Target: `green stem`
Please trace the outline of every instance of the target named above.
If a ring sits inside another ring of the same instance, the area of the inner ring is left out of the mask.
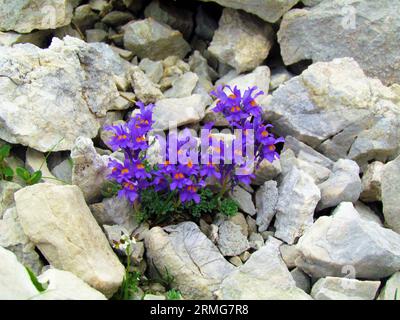
[[[49,156],[54,150],[64,139],[65,138],[61,138],[50,150],[41,164],[38,170],[36,171],[41,171],[42,167],[43,167],[44,163],[47,163],[47,160]]]
[[[44,179],[49,179],[58,181],[68,185],[69,183],[63,180],[53,177],[48,177],[45,176],[41,178]]]

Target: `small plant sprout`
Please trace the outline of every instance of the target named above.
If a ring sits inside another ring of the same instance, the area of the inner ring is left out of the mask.
[[[6,162],[6,158],[10,155],[11,146],[7,144],[6,144],[1,147],[0,148],[0,180],[12,181],[14,174],[13,169],[8,166]]]
[[[166,299],[169,300],[181,300],[182,298],[181,294],[178,290],[174,289],[172,289],[166,292]]]

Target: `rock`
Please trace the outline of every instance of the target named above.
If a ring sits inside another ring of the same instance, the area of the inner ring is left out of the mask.
[[[259,233],[254,232],[250,234],[249,239],[249,243],[251,248],[255,250],[259,250],[264,244],[264,240],[263,236]]]
[[[6,0],[0,0],[0,31],[15,31],[21,33],[28,33],[35,29],[43,30],[46,29],[53,29],[70,24],[72,17],[73,6],[69,0],[17,0],[12,2],[12,3]]]
[[[160,89],[153,83],[151,81],[146,75],[139,67],[135,66],[132,71],[132,87],[134,88],[135,94],[139,100],[146,104],[155,102],[158,100],[163,98],[163,95]]]
[[[39,282],[47,286],[46,291],[34,297],[33,300],[107,300],[103,294],[91,287],[71,272],[60,270],[53,268],[47,270],[38,277]]]
[[[274,91],[271,98],[264,97],[265,119],[273,123],[277,134],[290,135],[316,149],[333,160],[344,158],[352,159],[362,166],[374,160],[383,161],[398,154],[399,143],[400,139],[399,120],[400,109],[397,94],[381,84],[379,80],[366,77],[363,71],[353,59],[347,58],[334,60],[330,62],[320,62],[312,65],[300,75],[291,79]]]
[[[240,256],[240,260],[241,258],[242,262],[246,262],[251,256],[252,255],[248,252],[250,251],[247,251],[243,252]]]
[[[276,213],[274,226],[276,230],[275,236],[289,244],[293,244],[297,238],[303,235],[306,230],[312,226],[313,222],[313,214],[321,195],[320,191],[310,176],[294,166],[284,177],[279,189],[279,198],[276,207]]]
[[[398,200],[400,189],[400,156],[394,160],[386,164],[383,169],[381,187],[382,185],[382,194],[383,212],[386,224],[392,229],[398,233],[400,233],[400,210]]]
[[[357,201],[354,205],[354,207],[357,211],[361,217],[361,218],[366,220],[368,221],[372,221],[378,224],[383,227],[383,224],[380,219],[379,216],[376,215],[375,212],[366,205],[359,201]]]
[[[225,260],[213,243],[205,236],[193,222],[183,222],[178,225],[165,228],[155,227],[150,230],[146,236],[145,242],[147,258],[151,273],[156,276],[165,275],[165,269],[174,278],[173,286],[182,293],[183,296],[188,299],[213,299],[213,293],[219,286],[222,280],[235,269],[229,262]]]
[[[114,101],[113,110],[116,111],[121,111],[126,110],[133,107],[135,102],[136,96],[134,93],[130,92],[120,92],[120,96]],[[120,118],[119,120],[122,119],[122,114]],[[108,114],[112,111],[110,111],[106,114]]]
[[[85,199],[88,203],[93,203],[101,199],[103,184],[107,181],[107,177],[110,173],[110,169],[108,168],[109,156],[100,156],[95,149],[92,141],[88,138],[82,137],[78,137],[71,151],[71,158],[73,162],[72,175],[72,183],[80,187],[84,195]]]
[[[257,216],[256,220],[258,227],[260,233],[267,230],[274,216],[276,211],[276,207],[278,200],[278,190],[276,181],[271,180],[265,182],[256,193],[256,206]]]
[[[177,6],[170,2],[170,3],[157,0],[153,0],[144,10],[144,14],[146,18],[150,17],[160,22],[168,25],[175,29],[180,31],[187,40],[192,33],[194,24],[193,21],[193,13],[189,10],[182,7]]]
[[[296,268],[290,272],[295,282],[297,287],[301,289],[305,292],[309,294],[311,290],[311,281],[310,277],[306,274],[300,269],[298,268]]]
[[[265,182],[273,179],[277,177],[281,172],[281,165],[279,160],[274,160],[272,163],[267,160],[264,159],[260,164],[258,168],[256,168],[255,173],[255,179],[251,182],[256,185],[261,185],[265,183]]]
[[[215,33],[212,41],[208,49],[210,53],[216,56],[218,60],[235,68],[239,73],[242,72],[252,70],[261,64],[268,55],[273,43],[273,31],[270,25],[247,13],[227,8],[225,8],[219,22],[219,27]]]
[[[229,262],[235,266],[236,267],[241,267],[239,266],[243,265],[243,263],[241,259],[237,256],[233,256],[235,257],[231,257],[229,260]]]
[[[325,1],[316,7],[292,10],[285,15],[281,23],[278,38],[284,63],[289,65],[302,60],[329,61],[334,58],[353,57],[369,77],[379,77],[385,84],[400,83],[400,72],[394,66],[400,63],[396,44],[400,39],[400,17],[394,13],[400,11],[400,3],[387,0],[377,2],[373,0],[359,1],[355,0],[335,1]],[[365,52],[374,52],[374,59]],[[323,28],[329,24],[330,28]]]
[[[161,60],[169,56],[175,55],[183,58],[190,50],[189,44],[183,39],[182,34],[166,25],[162,24],[151,18],[146,18],[148,19],[133,22],[128,24],[125,28],[124,43],[125,48],[133,52],[133,53],[141,58],[148,58],[154,60]]]
[[[189,62],[190,70],[196,74],[199,78],[199,82],[198,87],[199,85],[208,93],[213,87],[212,83],[218,76],[215,70],[210,67],[205,57],[202,56],[200,52],[196,50],[189,58]]]
[[[361,200],[367,202],[381,201],[381,182],[384,165],[382,162],[376,161],[368,165],[368,166],[362,177],[362,191],[360,197]]]
[[[400,294],[400,272],[397,272],[389,278],[384,287],[381,291],[379,295],[377,300],[398,300],[398,298]]]
[[[66,150],[70,150],[77,136],[94,137],[98,134],[99,124],[96,116],[103,116],[118,96],[118,87],[128,85],[128,80],[129,64],[120,58],[105,44],[98,43],[88,44],[73,37],[65,37],[62,41],[54,37],[50,48],[42,50],[30,44],[22,44],[11,47],[0,47],[0,72],[4,75],[0,79],[0,121],[4,124],[0,130],[0,137],[8,142],[22,144],[42,152]],[[32,108],[25,108],[28,103]]]
[[[194,94],[189,97],[181,98],[174,98],[164,99],[157,101],[153,110],[153,119],[156,123],[152,126],[156,130],[167,130],[170,126],[170,122],[174,123],[178,126],[199,122],[200,120],[204,118],[204,114],[206,106],[206,101],[202,95]]]
[[[282,244],[280,247],[280,252],[283,260],[289,269],[294,269],[296,266],[295,260],[299,257],[300,253],[300,252],[296,246],[297,245],[292,245]]]
[[[73,164],[71,159],[69,158],[70,159],[66,159],[54,167],[51,171],[54,176],[59,179],[69,184],[72,184],[72,170]]]
[[[45,46],[45,43],[49,34],[50,33],[46,30],[39,30],[41,31],[37,31],[27,34],[22,34],[14,32],[0,32],[0,45],[5,46],[11,46],[15,44],[22,43],[30,43],[42,48]]]
[[[218,234],[217,245],[223,256],[235,256],[239,255],[250,248],[250,245],[247,239],[243,234],[239,226],[230,221],[224,221],[219,227]]]
[[[53,176],[49,169],[48,169],[46,160],[45,155],[33,149],[29,148],[28,147],[26,154],[26,158],[25,163],[26,169],[32,173],[33,173],[40,170],[42,173],[42,180],[45,182],[57,184],[62,184],[62,182],[57,180],[57,178]]]
[[[143,300],[166,300],[166,297],[163,295],[162,295],[146,294],[143,298]]]
[[[7,250],[0,246],[0,259],[1,263],[0,284],[0,300],[25,300],[31,298],[39,293],[31,281],[27,271],[26,270],[23,265],[18,262],[17,258],[11,251]]]
[[[307,6],[313,6],[317,5],[323,1],[324,0],[302,0],[302,3]]]
[[[129,235],[137,228],[139,224],[135,220],[134,215],[134,211],[132,205],[126,198],[121,198],[115,195],[115,197],[103,199],[101,203],[97,203],[89,206],[92,213],[99,225],[118,225],[127,229]]]
[[[307,300],[311,299],[306,293],[297,287],[293,278],[279,255],[279,248],[280,241],[272,239],[267,241],[265,246],[251,255],[245,264],[230,274],[223,280],[219,293],[219,299],[226,300],[287,300],[292,299]]]
[[[313,286],[311,293],[312,297],[317,300],[374,300],[380,285],[380,281],[361,281],[354,279],[340,278],[330,277],[326,277],[318,280]]]
[[[272,91],[276,89],[281,85],[283,84],[292,78],[293,76],[286,68],[282,67],[278,67],[271,71],[272,75],[271,74],[270,91]]]
[[[134,56],[132,52],[131,51],[122,49],[118,47],[110,45],[111,49],[122,58],[128,61],[132,60],[133,56]],[[132,64],[134,64],[133,61]]]
[[[229,192],[229,196],[238,203],[239,209],[245,213],[246,213],[252,216],[256,213],[256,210],[252,199],[252,195],[248,192],[242,188],[238,186],[235,186],[232,192]]]
[[[105,42],[106,41],[108,37],[108,33],[106,31],[99,29],[89,29],[85,31],[86,37],[86,41],[89,43],[101,42]]]
[[[163,65],[161,61],[153,61],[147,58],[145,58],[141,60],[139,65],[140,69],[144,72],[149,79],[151,81],[156,84],[159,83],[163,75],[164,70]]]
[[[96,289],[108,296],[112,295],[120,287],[125,272],[124,268],[111,249],[105,236],[87,207],[81,191],[77,186],[61,186],[49,184],[37,184],[20,190],[15,194],[15,198],[18,215],[24,232],[43,254],[52,266],[66,271],[70,271]]]
[[[318,185],[321,191],[321,199],[318,205],[317,209],[320,210],[331,207],[334,207],[342,202],[356,202],[360,195],[362,187],[361,184],[361,180],[359,177],[359,167],[353,160],[342,159],[337,161],[334,165],[329,179]]]
[[[172,83],[172,88],[171,88],[165,92],[164,93],[165,97],[168,98],[182,98],[187,97],[191,95],[198,82],[199,78],[195,73],[191,72],[188,72],[183,75],[174,81]]]
[[[17,213],[15,207],[11,207],[5,212],[2,220],[0,220],[0,246],[4,248],[13,252],[16,256],[19,262],[28,267],[36,274],[40,272],[43,266],[38,254],[36,253],[34,244],[30,242],[28,238],[25,234],[19,221]]]
[[[213,37],[215,31],[218,27],[218,23],[216,19],[211,15],[211,10],[207,10],[206,6],[201,5],[199,6],[198,6],[195,19],[196,23],[195,34],[202,38],[206,40],[211,41]]]
[[[248,228],[248,234],[255,233],[259,232],[258,231],[257,224],[256,225],[256,220],[251,217],[252,216],[247,215],[246,217],[246,221]],[[238,213],[237,215],[239,215]]]
[[[240,228],[240,230],[244,237],[247,238],[249,234],[249,226],[247,222],[247,217],[249,217],[248,215],[245,219],[245,217],[242,213],[238,212],[237,214],[232,217],[227,218],[229,219],[224,218],[227,220],[239,226]]]
[[[249,0],[234,0],[236,1],[228,0],[200,0],[204,2],[208,2],[212,1],[217,3],[224,7],[228,7],[236,9],[240,9],[256,15],[266,21],[273,23],[278,21],[283,15],[285,13],[291,9],[299,0]]]
[[[202,219],[200,219],[200,229],[207,237],[209,239],[215,244],[218,238],[218,231],[219,229],[217,225],[213,224],[208,224]]]
[[[101,21],[106,24],[114,27],[117,26],[125,24],[134,19],[134,17],[131,13],[124,11],[112,11],[103,17]]]
[[[312,277],[319,278],[329,276],[343,277],[350,265],[357,278],[374,280],[390,276],[400,268],[400,235],[388,229],[380,227],[376,222],[367,221],[360,216],[351,203],[343,202],[336,208],[332,216],[321,216],[300,239],[297,246],[301,254],[295,264]]]
[[[76,26],[82,31],[84,31],[93,27],[95,23],[99,21],[100,19],[99,15],[95,12],[92,9],[90,5],[86,4],[80,6],[75,9],[74,14],[72,21],[72,23]]]
[[[20,189],[22,189],[20,185],[16,183],[3,180],[0,180],[0,219],[2,218],[5,211],[9,208],[13,206],[14,206],[14,193]]]

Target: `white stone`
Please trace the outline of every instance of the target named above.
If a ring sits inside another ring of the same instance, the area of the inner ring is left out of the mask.
[[[257,216],[256,220],[258,227],[258,231],[262,232],[267,230],[272,220],[275,215],[277,202],[278,202],[278,190],[276,181],[270,180],[272,181],[266,181],[259,189],[256,193],[256,206]]]

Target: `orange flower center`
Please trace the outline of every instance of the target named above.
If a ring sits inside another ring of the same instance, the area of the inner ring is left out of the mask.
[[[235,106],[231,107],[231,112],[239,112],[241,110],[239,106]]]
[[[194,186],[191,185],[187,186],[187,190],[192,192],[196,192],[197,190],[198,189]]]
[[[133,184],[129,182],[124,182],[123,185],[125,188],[129,188],[130,190],[134,190],[135,188]]]
[[[137,137],[136,140],[137,142],[141,142],[145,141],[145,139],[142,135],[142,137]]]
[[[125,174],[129,172],[129,170],[125,168],[120,171],[122,172],[120,173]]]
[[[116,138],[119,140],[125,139],[128,137],[124,134],[122,135],[120,135]]]
[[[137,169],[144,169],[145,168],[143,164],[138,164],[136,165]]]
[[[252,100],[250,103],[250,104],[252,107],[256,107],[257,105],[258,104],[254,101],[256,100]]]
[[[269,148],[269,150],[273,151],[277,148],[273,145],[271,145],[267,148]]]
[[[267,137],[268,136],[268,132],[265,130],[260,134],[264,137]]]
[[[174,176],[175,179],[183,179],[184,177],[185,176],[181,173],[176,173]]]

